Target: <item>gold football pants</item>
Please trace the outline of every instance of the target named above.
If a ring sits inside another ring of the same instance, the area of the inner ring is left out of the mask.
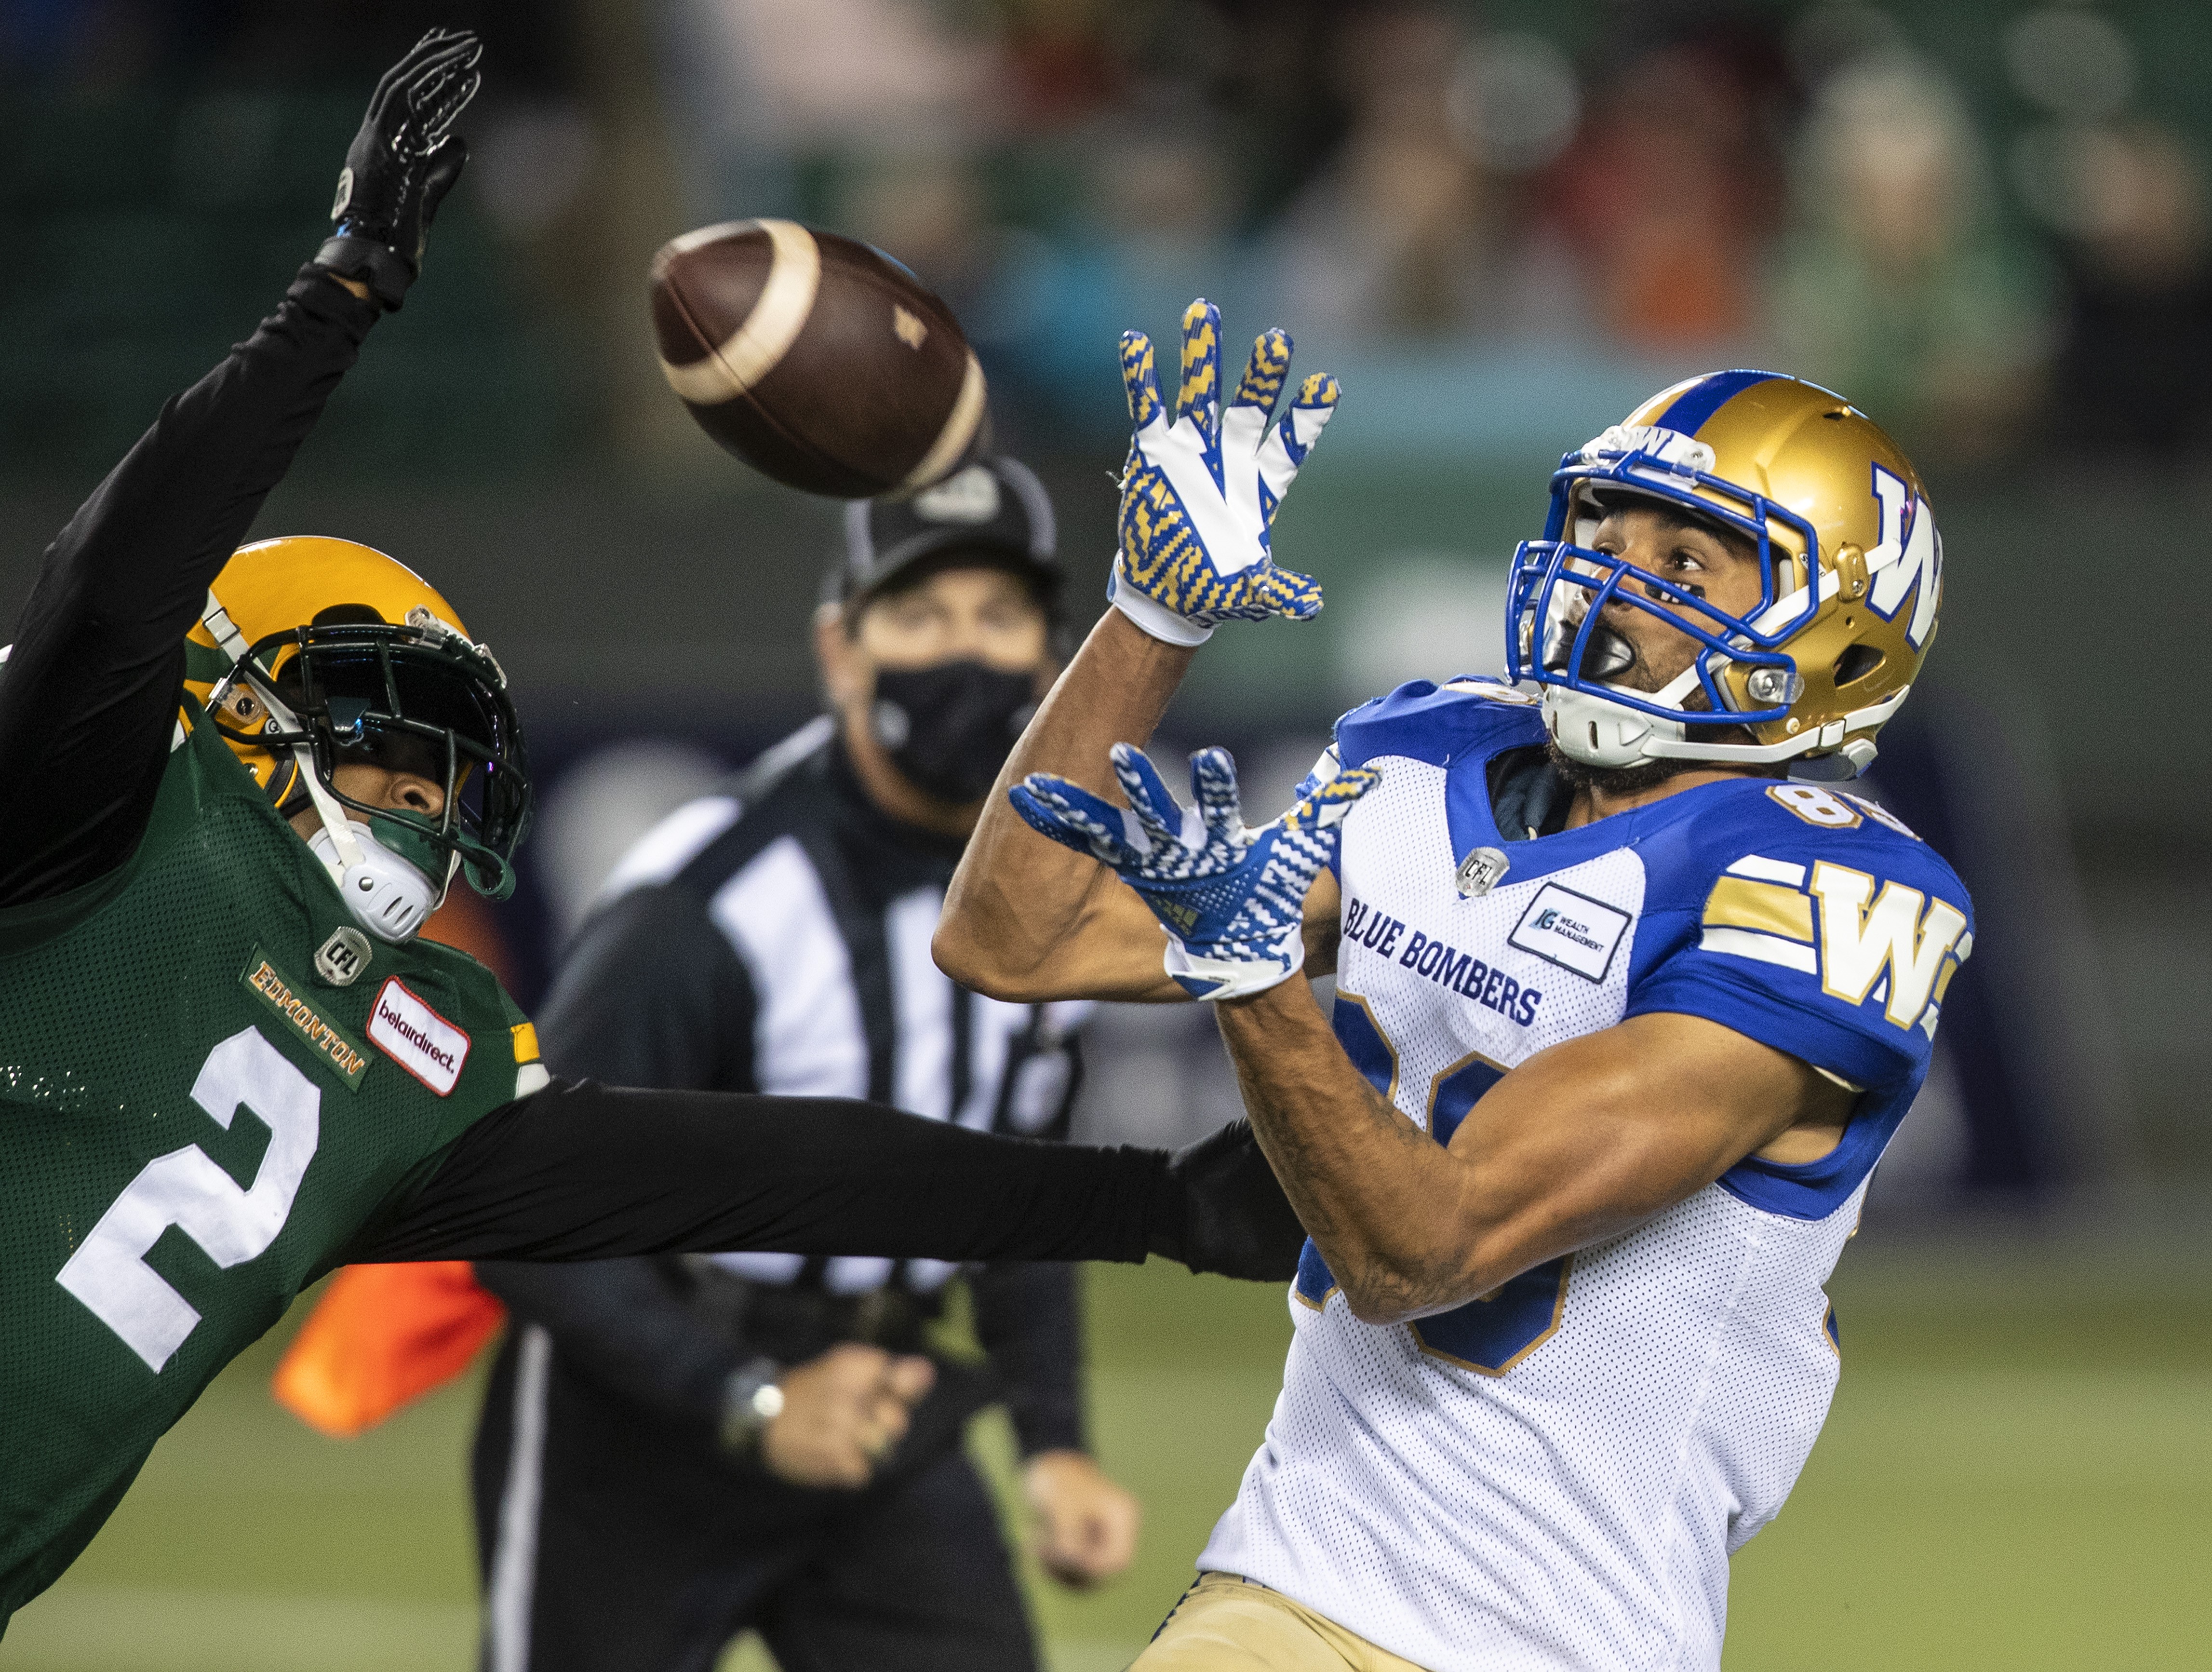
[[[1129,1672],[1420,1672],[1413,1663],[1389,1652],[1280,1593],[1232,1574],[1204,1572],[1169,1616],[1152,1644],[1134,1662]]]

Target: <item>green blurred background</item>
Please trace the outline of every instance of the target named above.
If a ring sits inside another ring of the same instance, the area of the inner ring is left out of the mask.
[[[1726,1664],[1734,1672],[2202,1668],[2211,1644],[2212,1317],[2203,1226],[2175,1225],[2165,1239],[1951,1235],[1850,1249],[1832,1285],[1844,1341],[1844,1377],[1826,1432],[1784,1513],[1735,1560]],[[69,1575],[11,1625],[0,1660],[22,1672],[375,1672],[465,1664],[474,1642],[471,1544],[461,1468],[474,1414],[473,1388],[455,1385],[352,1443],[319,1438],[274,1406],[266,1383],[282,1330],[233,1366],[156,1454],[125,1505]],[[1127,1664],[1189,1579],[1191,1561],[1236,1484],[1272,1406],[1290,1324],[1279,1290],[1189,1275],[1158,1263],[1090,1270],[1094,1420],[1102,1460],[1143,1499],[1146,1518],[1141,1557],[1128,1575],[1082,1597],[1025,1575],[1054,1672],[1102,1672]],[[1012,1537],[1011,1434],[987,1417],[970,1440],[1000,1486]],[[757,1650],[741,1645],[724,1666],[758,1669]]]

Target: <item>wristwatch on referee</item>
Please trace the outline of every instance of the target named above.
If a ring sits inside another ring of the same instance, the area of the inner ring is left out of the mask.
[[[765,1357],[752,1360],[730,1375],[724,1386],[719,1436],[723,1450],[732,1456],[750,1456],[757,1454],[764,1428],[784,1409],[784,1395],[778,1383],[784,1366]]]

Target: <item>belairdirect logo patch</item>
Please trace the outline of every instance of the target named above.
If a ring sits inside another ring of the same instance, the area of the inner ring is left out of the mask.
[[[241,976],[242,982],[289,1026],[298,1038],[338,1076],[349,1091],[356,1091],[369,1063],[365,1047],[347,1031],[322,1015],[295,990],[294,986],[255,946]]]
[[[448,1096],[456,1086],[471,1046],[468,1034],[445,1018],[395,976],[386,980],[374,1004],[368,1031],[369,1040],[440,1097]]]

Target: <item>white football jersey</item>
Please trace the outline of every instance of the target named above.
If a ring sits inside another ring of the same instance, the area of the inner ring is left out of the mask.
[[[1355,1320],[1311,1242],[1291,1292],[1296,1334],[1267,1433],[1198,1565],[1263,1582],[1395,1653],[1434,1669],[1717,1668],[1730,1554],[1778,1511],[1821,1426],[1839,1372],[1837,1328],[1822,1287],[1856,1221],[1868,1176],[1923,1079],[1943,990],[1972,944],[1966,892],[1943,861],[1872,802],[1814,786],[1734,778],[1552,836],[1506,842],[1491,818],[1487,768],[1497,754],[1543,740],[1534,708],[1517,691],[1480,681],[1413,684],[1345,717],[1335,745],[1345,764],[1378,767],[1382,780],[1347,816],[1340,859],[1344,909],[1334,1025],[1353,1063],[1410,1118],[1445,1142],[1484,1091],[1533,1053],[1644,1012],[1707,1016],[1865,1090],[1844,1140],[1822,1161],[1792,1167],[1751,1159],[1632,1233],[1541,1266],[1449,1312],[1392,1327]]]

